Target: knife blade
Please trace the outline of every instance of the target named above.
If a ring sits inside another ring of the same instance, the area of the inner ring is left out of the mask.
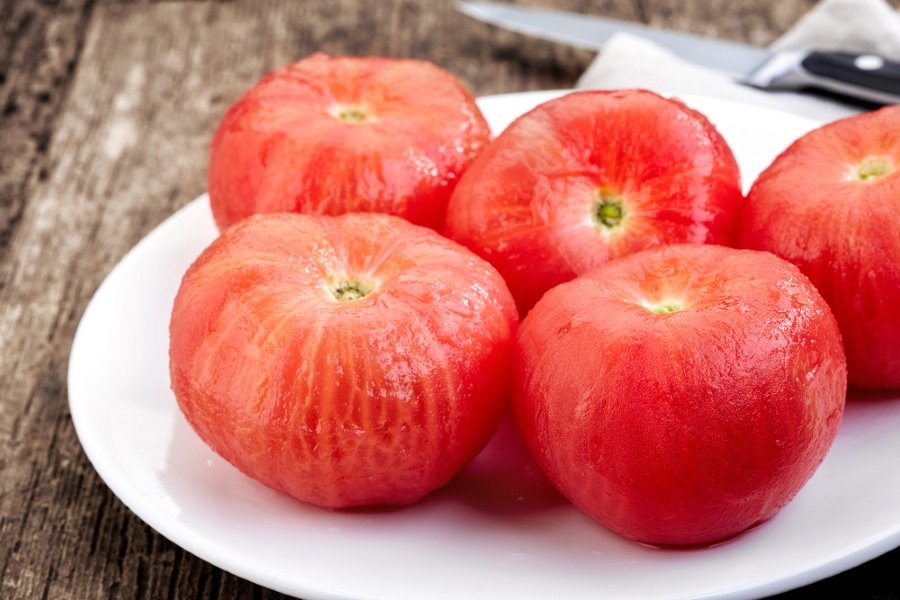
[[[592,50],[600,50],[612,35],[622,32],[640,36],[668,49],[684,60],[716,70],[743,84],[770,90],[802,90],[812,88],[854,100],[878,104],[900,104],[900,63],[869,53],[802,51],[775,52],[745,44],[603,17],[489,2],[459,2],[457,6],[461,12],[480,21],[527,35]]]

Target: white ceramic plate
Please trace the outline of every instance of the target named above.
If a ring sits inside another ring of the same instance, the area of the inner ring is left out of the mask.
[[[415,506],[395,511],[332,512],[307,506],[272,491],[243,476],[206,447],[183,420],[169,387],[167,359],[169,310],[182,275],[192,260],[217,234],[204,196],[179,211],[140,242],[108,276],[87,308],[79,327],[70,357],[69,394],[72,417],[85,452],[102,478],[127,506],[162,535],[209,562],[259,584],[308,599],[477,599],[749,597],[770,594],[799,586],[852,567],[900,545],[900,394],[856,399],[849,404],[835,444],[821,468],[798,496],[771,521],[730,541],[707,549],[661,550],[626,541],[602,529],[556,495],[521,454],[513,430],[505,425],[491,444],[451,485]],[[773,111],[706,98],[688,97],[685,101],[707,114],[733,146],[747,183],[792,140],[817,123]],[[532,93],[483,98],[480,103],[495,131],[553,93]]]

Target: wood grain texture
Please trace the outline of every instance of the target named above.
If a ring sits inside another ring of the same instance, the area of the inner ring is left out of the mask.
[[[58,121],[57,116],[73,74],[88,16],[90,0],[67,0],[53,7],[34,0],[0,4],[0,116],[0,261],[5,253],[11,233],[21,215],[26,199],[37,180],[47,176],[48,170],[44,160],[53,128]]]
[[[142,236],[204,189],[207,143],[227,106],[266,71],[316,51],[414,57],[433,61],[458,75],[477,95],[571,86],[593,57],[591,53],[514,34],[472,21],[456,12],[450,0],[363,2],[348,0],[224,3],[4,0],[0,8],[0,349],[0,598],[272,598],[283,597],[210,566],[154,533],[116,499],[89,465],[77,442],[67,409],[66,365],[75,328],[88,300],[110,269]],[[810,0],[794,0],[776,3],[672,0],[562,0],[543,2],[528,3],[593,13],[763,43],[783,32],[810,4]],[[814,598],[831,589],[846,597],[899,599],[895,573],[900,572],[900,552],[895,551],[858,569],[785,597]]]

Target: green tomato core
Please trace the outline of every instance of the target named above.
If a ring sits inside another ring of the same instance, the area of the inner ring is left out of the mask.
[[[894,166],[888,158],[884,157],[869,157],[861,162],[856,169],[856,176],[861,181],[872,181],[886,175],[894,170]]]
[[[357,105],[341,105],[332,110],[332,114],[338,119],[348,123],[364,123],[375,119],[367,108]]]
[[[597,190],[594,195],[594,201],[592,209],[592,217],[596,225],[611,230],[620,226],[626,214],[621,197],[615,194],[602,190]]]
[[[659,314],[664,314],[678,312],[684,309],[684,305],[680,302],[676,301],[666,301],[654,304],[645,304],[646,308],[652,312]]]
[[[358,281],[341,280],[334,283],[330,286],[330,290],[335,299],[339,301],[353,301],[363,298],[372,292],[372,286],[366,282]]]

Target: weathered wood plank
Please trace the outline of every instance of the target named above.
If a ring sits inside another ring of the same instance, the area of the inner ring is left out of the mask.
[[[70,84],[88,20],[90,0],[67,0],[53,6],[31,0],[9,1],[0,4],[0,170],[0,264],[5,263],[11,237],[21,219],[27,198],[50,171],[47,149]],[[23,426],[28,419],[37,417],[35,408],[10,396],[0,403],[0,510],[0,555],[0,597],[8,597],[7,574],[14,569],[21,573],[16,593],[24,597],[39,597],[55,577],[54,569],[43,569],[28,565],[23,570],[14,565],[13,555],[32,542],[25,535],[30,526],[48,523],[48,514],[57,515],[46,527],[49,535],[66,517],[66,506],[54,505],[55,490],[65,489],[66,482],[57,477],[79,453],[76,447],[59,439],[58,434],[62,428],[69,427],[67,413],[60,406],[65,395],[64,381],[58,377],[44,377],[46,370],[19,371],[21,360],[3,343],[1,378],[4,387],[12,385],[14,379],[52,398],[54,407],[37,418],[41,428],[32,443],[18,446],[11,441],[28,434]],[[65,361],[64,352],[46,347],[44,370]],[[0,290],[8,290],[8,279],[0,276]],[[22,312],[14,306],[11,315],[14,320]]]
[[[207,43],[208,56],[194,46],[194,31],[203,31],[208,20],[216,17],[216,7],[168,5],[103,8],[96,13],[85,44],[85,57],[49,152],[50,176],[36,187],[12,236],[8,258],[0,268],[0,279],[9,283],[0,294],[0,344],[4,349],[3,456],[7,458],[1,499],[4,539],[13,540],[4,562],[0,596],[29,598],[42,596],[85,597],[119,596],[131,598],[169,588],[167,562],[158,560],[157,543],[175,561],[174,547],[155,536],[109,495],[80,452],[65,407],[65,359],[77,319],[93,289],[112,265],[144,232],[202,189],[205,144],[224,98],[202,79],[217,80],[220,72],[236,73],[229,64],[239,62],[237,43],[230,53],[217,51],[218,43]],[[215,34],[230,34],[226,23]],[[259,63],[249,65],[255,78]]]
[[[66,0],[53,7],[36,0],[5,0],[0,6],[0,262],[4,256],[12,230],[20,219],[25,201],[37,180],[47,176],[46,152],[59,110],[67,91],[81,46],[91,4],[91,0]]]

